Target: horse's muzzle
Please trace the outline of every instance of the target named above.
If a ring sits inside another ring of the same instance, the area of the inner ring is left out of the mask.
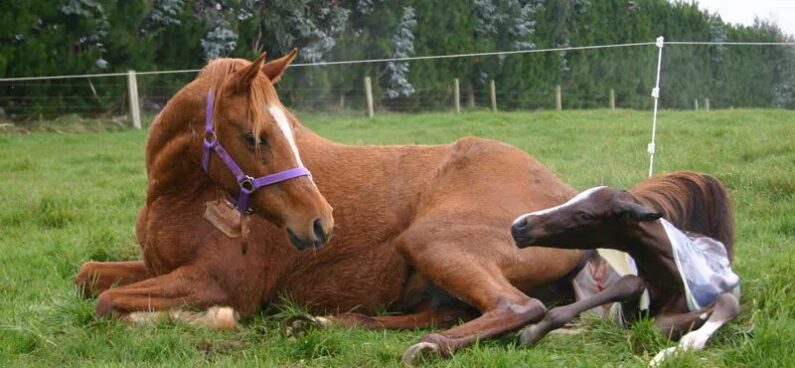
[[[288,236],[292,244],[299,250],[305,250],[311,248],[320,249],[328,242],[330,235],[325,229],[322,221],[320,218],[316,218],[312,223],[311,232],[306,236],[302,237],[297,234],[291,229],[287,227]]]

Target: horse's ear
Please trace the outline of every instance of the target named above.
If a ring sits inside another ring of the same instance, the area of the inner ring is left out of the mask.
[[[263,65],[267,53],[263,52],[252,64],[241,70],[236,73],[235,78],[233,82],[233,87],[235,92],[245,92],[249,91],[251,83],[257,76],[259,72]]]
[[[271,61],[267,63],[262,66],[262,70],[267,77],[275,84],[279,81],[285,70],[289,65],[296,57],[298,52],[297,48],[294,48],[286,55],[280,58]]]
[[[627,216],[636,221],[654,221],[659,219],[663,217],[662,213],[653,209],[647,207],[639,204],[627,201],[621,201],[619,205],[620,210],[622,214]]]

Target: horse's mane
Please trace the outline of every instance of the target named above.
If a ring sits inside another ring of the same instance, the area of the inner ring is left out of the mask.
[[[693,172],[679,171],[650,178],[632,187],[628,192],[645,205],[652,207],[661,212],[667,220],[680,229],[705,235],[721,241],[725,245],[730,261],[733,257],[734,225],[730,199],[725,189],[719,180],[712,176]]]
[[[232,82],[234,73],[250,65],[250,61],[244,59],[228,58],[219,58],[210,61],[200,72],[194,80],[174,95],[156,118],[152,125],[147,143],[147,156],[146,160],[147,172],[150,172],[154,161],[169,144],[174,142],[174,136],[185,131],[185,127],[189,127],[188,131],[203,131],[195,128],[189,128],[192,123],[204,123],[204,115],[198,120],[195,111],[203,111],[207,97],[207,92],[211,87],[214,91],[214,109],[213,114],[217,114],[219,104],[225,97],[223,92],[225,84]],[[250,82],[248,109],[250,114],[249,118],[253,125],[254,136],[258,139],[264,125],[264,121],[261,117],[265,116],[267,104],[261,102],[279,103],[275,90],[264,75],[259,75]],[[202,135],[195,134],[193,139],[201,139]],[[214,124],[218,124],[218,120],[214,118]]]
[[[253,135],[258,140],[262,129],[264,125],[262,117],[266,114],[265,110],[267,106],[261,101],[268,101],[271,103],[279,100],[272,85],[267,82],[267,78],[263,75],[259,75],[251,80],[249,103],[250,120],[253,124]],[[250,65],[250,61],[244,59],[230,58],[218,58],[209,62],[200,72],[197,79],[205,78],[210,79],[214,90],[219,91],[223,90],[224,84],[230,82],[231,76],[236,72]],[[215,110],[224,97],[224,94],[215,92]],[[256,147],[260,147],[257,143]]]

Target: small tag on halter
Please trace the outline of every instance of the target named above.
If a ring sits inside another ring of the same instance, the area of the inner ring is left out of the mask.
[[[205,207],[204,218],[220,231],[230,238],[238,238],[242,236],[241,216],[240,212],[224,197],[226,196],[219,195],[218,199],[216,200],[205,203]]]

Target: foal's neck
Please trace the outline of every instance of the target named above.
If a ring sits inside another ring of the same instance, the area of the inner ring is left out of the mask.
[[[638,275],[646,281],[655,290],[672,296],[683,291],[681,277],[677,269],[672,246],[661,221],[640,222],[637,227],[623,242],[623,250],[630,254],[635,261],[638,271]]]

